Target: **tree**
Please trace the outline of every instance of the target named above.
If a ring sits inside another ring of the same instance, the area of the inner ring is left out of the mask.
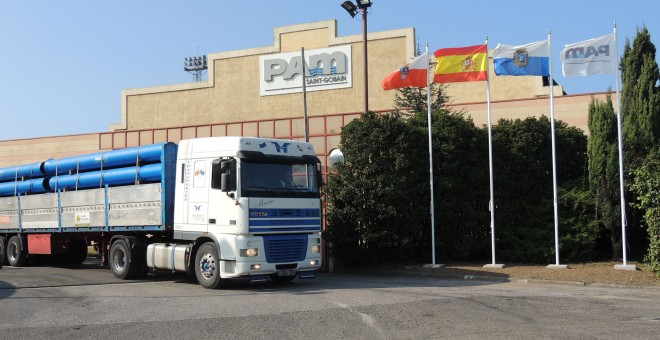
[[[419,242],[421,224],[420,220],[428,217],[428,204],[426,210],[418,198],[429,194],[423,192],[428,178],[420,176],[420,167],[424,162],[426,152],[418,145],[424,145],[422,135],[406,123],[400,115],[395,114],[379,116],[371,112],[364,115],[361,120],[355,120],[346,125],[342,131],[341,148],[345,158],[345,164],[338,166],[337,173],[331,176],[325,191],[328,205],[328,235],[334,246],[335,255],[351,262],[371,260],[398,260],[419,258],[418,249],[414,245]]]
[[[649,247],[648,252],[645,258],[650,264],[651,270],[658,276],[660,276],[660,148],[656,148],[647,156],[642,165],[635,170],[634,182],[630,187],[637,195],[637,202],[634,204],[639,208],[644,209],[644,220],[647,225],[647,229],[649,240]]]
[[[554,258],[554,227],[550,120],[543,115],[539,119],[530,117],[523,120],[500,120],[493,130],[494,163],[494,187],[495,193],[498,252],[501,259],[512,261],[545,262]],[[558,186],[573,187],[574,183],[584,176],[586,169],[586,137],[581,131],[562,122],[556,122],[557,152],[556,156],[557,162]]]
[[[394,102],[395,111],[403,115],[412,115],[420,113],[426,115],[428,111],[427,102],[427,93],[426,88],[419,88],[407,87],[405,88],[397,89],[397,91]],[[446,85],[432,83],[430,87],[432,102],[431,112],[435,112],[445,107],[448,102],[448,99],[445,93]]]
[[[590,136],[588,143],[588,166],[589,188],[594,198],[596,209],[594,219],[598,221],[600,240],[604,241],[608,240],[606,248],[604,242],[599,242],[599,258],[619,258],[621,254],[621,238],[618,232],[620,225],[620,196],[618,158],[617,121],[610,94],[604,103],[593,98],[589,106],[588,125]]]
[[[431,83],[432,111],[432,133],[435,207],[436,247],[439,257],[444,260],[484,259],[489,248],[490,227],[488,208],[489,197],[487,135],[486,131],[475,126],[473,120],[462,113],[451,110],[446,107],[449,100],[445,93],[446,85]],[[398,90],[395,102],[397,112],[408,112],[410,116],[409,123],[416,127],[420,133],[428,136],[428,113],[426,88],[404,88]],[[430,249],[430,220],[427,220],[422,230],[423,249]],[[422,167],[420,175],[428,177],[428,161],[425,170]],[[427,193],[424,204],[428,209],[430,198]]]
[[[431,83],[432,111],[432,133],[434,180],[436,247],[441,259],[475,259],[484,257],[489,245],[489,217],[487,208],[489,199],[487,135],[485,131],[475,126],[473,120],[459,112],[452,111],[444,106],[450,101],[445,93],[446,85]],[[404,88],[397,90],[395,101],[396,112],[407,112],[410,117],[409,123],[416,127],[418,132],[428,137],[428,113],[426,88]],[[430,249],[430,219],[426,220],[422,230],[422,249]],[[420,176],[428,178],[428,160],[425,168],[420,168]],[[428,209],[430,198],[427,193],[422,204]]]
[[[647,28],[643,27],[637,34],[631,46],[630,41],[626,41],[624,52],[620,65],[623,86],[621,107],[624,119],[623,128],[626,161],[630,166],[635,167],[648,155],[650,150],[660,141],[660,74],[656,60],[656,50]]]
[[[656,60],[656,50],[647,28],[643,27],[637,34],[632,44],[627,40],[620,66],[623,85],[621,103],[623,118],[623,132],[625,153],[626,183],[634,183],[634,172],[639,168],[651,150],[659,145],[660,141],[660,74]],[[642,225],[643,211],[638,208],[630,208],[627,213],[628,229],[628,240],[632,253],[632,257],[641,258],[647,245],[648,235]],[[638,201],[633,192],[626,192],[626,202],[632,202]]]
[[[435,211],[436,223],[436,244],[441,260],[451,260],[485,259],[489,248],[490,230],[488,206],[489,196],[487,135],[485,130],[477,128],[471,118],[462,116],[463,114],[444,109],[433,111],[432,130]],[[428,135],[426,113],[418,113],[410,119],[410,123],[418,128],[423,134]],[[430,240],[430,225],[426,224],[422,231],[425,235],[424,240]],[[419,175],[428,178],[428,161],[426,161],[426,172]],[[430,242],[423,247],[430,246]],[[427,195],[426,200],[430,201]]]

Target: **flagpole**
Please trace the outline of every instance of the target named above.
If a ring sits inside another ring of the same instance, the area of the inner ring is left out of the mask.
[[[489,188],[490,195],[489,208],[491,219],[490,223],[491,229],[491,245],[492,263],[489,265],[484,265],[484,268],[504,268],[504,264],[496,264],[495,241],[495,215],[494,192],[493,167],[492,136],[492,122],[491,103],[490,84],[489,63],[489,59],[487,54],[486,61],[487,85],[487,101],[488,123],[488,137],[489,159]],[[486,52],[488,55],[488,37],[487,35],[485,40],[486,48]]]
[[[435,247],[435,230],[434,197],[434,182],[433,169],[432,146],[432,125],[431,104],[430,83],[428,74],[427,70],[427,107],[428,129],[429,157],[430,189],[430,208],[431,220],[432,252],[432,265],[436,266]],[[426,52],[428,57],[428,42],[426,48]]]
[[[618,144],[619,161],[620,183],[620,191],[621,219],[623,260],[623,264],[614,266],[615,269],[630,270],[637,270],[636,265],[627,265],[627,244],[626,227],[627,223],[625,206],[624,175],[623,152],[622,125],[621,105],[619,79],[619,69],[617,66],[616,71],[615,80],[616,86],[617,108],[617,122]],[[613,28],[615,43],[615,59],[618,63],[618,41],[616,29],[616,21]]]
[[[434,268],[440,268],[445,266],[441,264],[436,264],[435,231],[434,194],[433,160],[432,155],[432,133],[431,94],[430,79],[428,69],[427,70],[427,109],[428,131],[429,160],[430,188],[430,204],[431,226],[432,255],[432,261],[431,265],[426,265],[423,267]],[[428,41],[426,47],[426,52],[427,58],[429,57],[428,52],[429,52]]]
[[[554,224],[555,240],[555,265],[550,265],[547,267],[562,269],[569,268],[565,265],[560,265],[559,262],[560,255],[559,254],[559,222],[558,209],[557,186],[556,163],[556,149],[555,126],[554,103],[554,90],[552,74],[552,54],[551,35],[551,31],[549,28],[548,31],[549,66],[549,85],[550,91],[551,133],[552,153],[553,187]]]

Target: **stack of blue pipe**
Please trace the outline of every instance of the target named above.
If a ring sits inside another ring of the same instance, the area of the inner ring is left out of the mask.
[[[0,168],[0,197],[13,196],[20,194],[34,194],[67,190],[98,188],[106,185],[111,186],[131,185],[137,182],[160,182],[162,174],[165,143],[123,149],[85,155],[56,159],[49,159],[43,162]]]

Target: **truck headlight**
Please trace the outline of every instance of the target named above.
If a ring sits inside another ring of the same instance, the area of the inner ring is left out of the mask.
[[[243,257],[254,257],[258,256],[258,248],[249,248],[245,249],[241,249],[240,252],[240,256]]]
[[[319,245],[312,245],[311,248],[311,253],[320,253],[321,249],[321,246]]]

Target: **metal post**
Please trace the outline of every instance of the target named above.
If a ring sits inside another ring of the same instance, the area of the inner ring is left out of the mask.
[[[549,265],[548,268],[565,269],[569,266],[559,264],[559,226],[558,207],[557,186],[556,163],[556,148],[555,127],[554,104],[554,90],[552,74],[552,59],[551,36],[551,31],[548,30],[549,79],[550,95],[550,111],[551,115],[550,119],[551,125],[552,160],[553,182],[553,195],[554,217],[555,245],[555,255],[556,261],[554,265]]]
[[[431,99],[431,85],[428,69],[427,70],[427,112],[428,134],[429,162],[430,188],[430,204],[431,226],[432,252],[432,263],[429,265],[424,265],[425,268],[440,268],[444,267],[444,264],[436,264],[435,229],[435,216],[434,209],[435,211],[434,188],[433,161],[432,152],[432,114],[431,110],[432,106]],[[425,56],[429,57],[428,43],[427,43]]]
[[[489,188],[490,198],[489,207],[491,218],[490,224],[491,228],[491,239],[492,263],[490,264],[484,265],[484,268],[504,268],[504,264],[496,264],[495,237],[495,214],[494,191],[493,166],[493,157],[492,134],[492,121],[491,104],[489,63],[488,48],[485,49],[487,54],[486,59],[487,85],[487,100],[488,122],[488,138],[489,160]],[[488,45],[488,35],[484,44]]]
[[[365,111],[364,109],[365,114],[368,113],[368,64],[367,41],[367,9],[366,7],[362,9],[363,33],[363,49],[364,61],[363,59],[364,67],[364,89]]]
[[[306,64],[304,51],[304,47],[301,47],[302,69],[302,88],[303,96],[304,116],[305,142],[309,142],[309,132],[308,119],[307,104],[306,81]]]
[[[615,269],[626,270],[631,270],[633,271],[637,269],[636,265],[627,265],[627,244],[626,227],[627,225],[625,204],[624,177],[623,150],[622,127],[621,101],[620,97],[619,80],[619,69],[617,68],[615,79],[616,79],[617,113],[617,123],[618,143],[619,161],[620,183],[620,202],[622,238],[622,246],[623,264],[614,266]],[[615,60],[618,61],[618,42],[616,30],[616,23],[614,23],[615,46]]]

